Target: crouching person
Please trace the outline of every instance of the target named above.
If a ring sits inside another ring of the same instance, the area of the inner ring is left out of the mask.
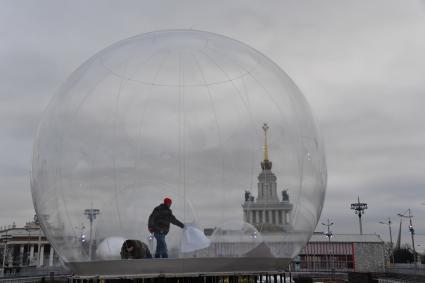
[[[147,245],[139,240],[126,240],[123,244],[121,250],[121,258],[124,259],[137,259],[148,258],[152,258],[152,256],[149,249]]]

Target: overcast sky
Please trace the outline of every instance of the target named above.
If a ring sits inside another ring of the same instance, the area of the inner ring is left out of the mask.
[[[370,205],[364,216],[364,233],[378,233],[388,240],[388,227],[377,223],[389,216],[394,221],[393,234],[395,240],[398,218],[396,214],[411,208],[414,215],[414,224],[418,234],[425,234],[425,160],[425,51],[425,1],[303,1],[46,1],[9,1],[0,2],[0,226],[11,224],[14,220],[19,227],[32,218],[34,213],[29,184],[29,175],[33,140],[44,109],[55,91],[79,65],[98,51],[115,42],[138,34],[160,29],[198,29],[226,35],[250,45],[276,62],[297,84],[311,105],[324,138],[328,165],[328,187],[321,223],[330,218],[334,223],[334,233],[358,233],[358,221],[349,205],[359,197]],[[424,250],[425,236],[417,235],[419,250]],[[405,224],[404,228],[404,241],[408,240],[408,228]],[[317,230],[325,228],[319,223]]]

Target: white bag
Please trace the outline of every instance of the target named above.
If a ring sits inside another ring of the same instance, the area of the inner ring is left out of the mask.
[[[181,245],[181,252],[186,253],[206,248],[210,245],[210,240],[206,237],[202,231],[193,224],[185,224],[185,226],[183,230],[183,235]]]

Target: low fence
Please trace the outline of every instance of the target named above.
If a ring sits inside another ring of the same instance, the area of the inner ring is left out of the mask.
[[[0,282],[5,283],[9,282],[17,283],[36,282],[49,281],[51,282],[58,279],[65,280],[71,276],[71,272],[63,267],[57,266],[59,267],[14,267],[6,268],[0,275]]]
[[[386,272],[391,273],[405,274],[414,275],[418,275],[425,276],[425,265],[418,263],[414,264],[393,264],[389,266],[386,267]]]

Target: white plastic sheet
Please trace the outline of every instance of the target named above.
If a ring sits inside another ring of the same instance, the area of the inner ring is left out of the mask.
[[[210,241],[200,229],[195,226],[197,225],[191,224],[185,224],[185,228],[183,230],[183,235],[181,245],[181,251],[184,253],[192,252],[198,250],[206,248],[210,245]]]

